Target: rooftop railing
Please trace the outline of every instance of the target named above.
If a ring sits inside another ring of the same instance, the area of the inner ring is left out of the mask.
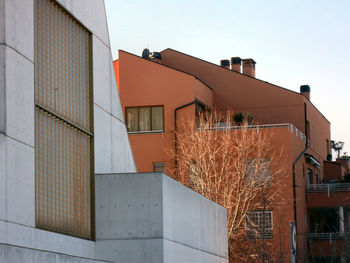
[[[258,129],[277,128],[288,128],[289,132],[291,133],[295,133],[296,136],[305,141],[306,140],[306,136],[292,124],[290,123],[282,123],[278,124],[274,124],[256,125],[236,126],[232,126],[229,128],[233,130],[248,129]],[[218,123],[216,127],[210,129],[213,130],[223,130],[227,128],[227,124],[226,126],[225,123]],[[198,130],[201,130],[199,127]]]

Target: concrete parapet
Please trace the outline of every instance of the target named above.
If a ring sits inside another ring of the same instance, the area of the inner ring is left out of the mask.
[[[116,262],[204,262],[227,262],[227,228],[226,209],[191,190],[162,173],[129,173],[127,174],[97,174],[95,180],[96,234],[96,258]]]

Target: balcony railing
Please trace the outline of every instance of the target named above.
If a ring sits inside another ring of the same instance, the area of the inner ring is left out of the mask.
[[[296,136],[305,141],[306,140],[306,136],[292,124],[290,123],[282,123],[278,124],[272,124],[258,125],[238,126],[232,126],[229,128],[233,130],[246,129],[258,129],[277,128],[288,128],[289,132],[291,133],[295,133]],[[226,127],[225,123],[218,123],[217,122],[216,127],[209,129],[212,130],[222,130],[226,129]],[[201,130],[201,128],[197,128],[197,130]]]
[[[308,234],[308,238],[311,240],[335,240],[340,239],[344,237],[344,233],[336,232],[333,232],[329,233],[310,233]]]
[[[333,183],[331,184],[309,184],[307,185],[307,189],[308,193],[317,192],[328,192],[328,193],[332,191],[350,191],[350,183]]]

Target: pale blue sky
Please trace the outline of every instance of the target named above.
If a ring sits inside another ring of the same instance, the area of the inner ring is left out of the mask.
[[[340,140],[345,142],[345,151],[350,154],[350,1],[321,1],[293,1],[205,0],[179,0],[175,1],[157,0],[105,0],[113,58],[116,59],[118,48],[139,55],[146,46],[152,51],[160,51],[169,47],[217,64],[222,59],[238,56],[245,58],[252,57],[256,62],[256,77],[298,92],[301,84],[308,84],[311,88],[311,100],[331,123],[332,140]]]

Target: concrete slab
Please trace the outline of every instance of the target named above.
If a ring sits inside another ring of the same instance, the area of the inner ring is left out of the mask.
[[[11,244],[17,246],[31,248],[30,229],[32,228],[12,223],[7,222],[5,223],[6,233],[6,238],[7,244]]]
[[[7,220],[13,222],[29,226],[35,226],[35,181],[34,158],[35,153],[33,148],[17,141],[9,137],[6,137],[6,179],[6,198]]]
[[[5,0],[0,0],[0,44],[4,43],[5,41]]]
[[[96,251],[96,255],[97,259],[101,259],[115,262],[140,263],[163,263],[163,239],[133,239],[131,240],[112,240],[108,241],[106,240],[97,242]]]
[[[136,168],[133,155],[125,125],[124,123],[117,119],[112,116],[111,118],[112,132],[111,130],[112,142],[112,172],[114,173],[137,172]]]
[[[6,158],[6,137],[5,135],[0,133],[0,220],[7,220],[7,205],[6,186]],[[0,243],[1,241],[1,229],[0,231]]]
[[[169,177],[163,176],[163,195],[164,237],[165,239],[174,241],[190,247],[194,247],[207,252],[227,258],[227,240],[226,238],[227,232],[226,209],[191,190],[183,186]]]
[[[5,46],[4,44],[0,44],[0,133],[5,133],[6,117],[6,113],[5,86]],[[2,11],[0,5],[0,17]],[[4,0],[0,0],[0,4],[1,6],[1,1],[5,1]],[[0,18],[0,22],[1,20],[3,18]]]
[[[111,96],[110,69],[111,71],[110,64],[110,60],[111,56],[109,48],[104,45],[101,40],[94,36],[92,41],[93,49],[93,76],[94,98],[94,103],[98,105],[105,110],[110,113],[111,111]]]
[[[119,175],[118,174],[98,175],[95,178],[96,226],[96,240],[117,239],[161,238],[163,236],[162,193],[161,174],[142,174],[132,173]]]
[[[40,253],[37,251],[35,251],[37,253],[33,253],[34,251],[30,251],[29,249],[30,258],[30,262],[41,263],[56,263],[56,254],[42,251]]]
[[[0,247],[3,247],[4,252],[3,253],[3,258],[0,258],[0,262],[13,263],[19,263],[17,262],[26,263],[30,263],[30,252],[28,249],[24,249],[20,247],[11,246],[5,245],[1,245],[0,243]]]
[[[109,37],[108,33],[106,16],[104,2],[103,0],[55,0],[59,3],[79,21],[91,32],[104,42],[104,44],[109,47]]]
[[[26,58],[33,62],[34,60],[34,37],[33,0],[5,0],[5,43]]]
[[[101,263],[107,261],[102,261],[96,260],[92,258],[80,257],[73,256],[50,252],[33,249],[14,246],[6,244],[0,244],[0,262],[5,263],[20,263],[18,262],[25,263]]]
[[[214,263],[212,262],[219,263],[227,263],[227,258],[213,254],[208,253],[192,247],[184,246],[178,243],[164,239],[163,241],[164,259],[163,263],[184,263],[182,262],[191,263]]]
[[[111,260],[117,262],[192,262],[227,262],[227,240],[226,209],[209,200],[172,179],[162,173],[130,173],[128,174],[97,174],[95,177],[96,211],[96,256],[100,259]],[[135,247],[144,242],[150,242],[156,239],[163,240],[157,249],[163,251],[163,261],[157,261],[159,258],[152,258],[153,248],[141,248],[146,250],[143,254],[139,251],[134,251]],[[129,251],[130,258],[124,261],[125,251]]]
[[[5,47],[6,65],[5,69],[6,105],[6,134],[15,139],[29,145],[34,146],[34,67],[33,63],[29,61],[14,50],[8,47]]]
[[[94,105],[94,148],[95,156],[94,154],[95,162],[95,173],[108,173],[112,171],[111,156],[111,149],[112,145],[111,136],[111,115],[96,105]]]
[[[38,229],[32,228],[30,233],[31,241],[31,248],[41,250],[48,251],[81,257],[91,258],[95,258],[95,242],[65,235],[47,231]]]

